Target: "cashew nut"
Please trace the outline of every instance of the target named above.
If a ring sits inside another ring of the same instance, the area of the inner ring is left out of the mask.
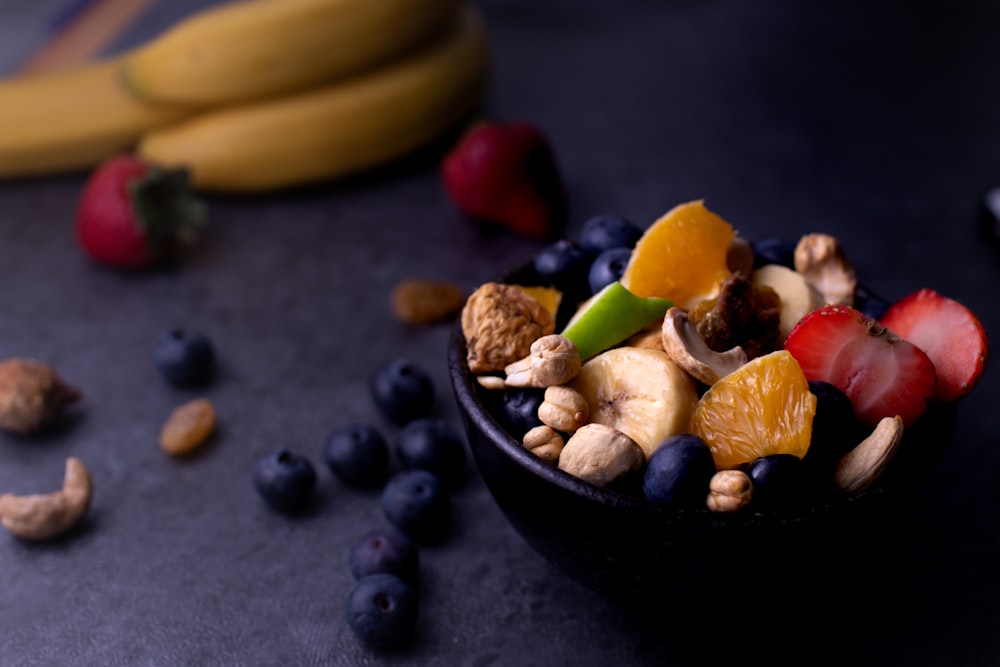
[[[710,480],[710,492],[707,499],[707,506],[710,511],[717,512],[730,512],[737,511],[751,502],[753,488],[751,479],[744,471],[733,469],[727,469],[716,472]]]
[[[493,391],[498,390],[502,390],[506,388],[506,383],[503,378],[492,375],[477,375],[476,379],[480,386],[487,390]]]
[[[18,496],[8,493],[0,495],[0,523],[16,536],[29,540],[46,540],[57,536],[67,531],[79,522],[87,512],[92,498],[92,480],[89,472],[81,461],[73,456],[66,459],[65,476],[61,490],[48,494]]]
[[[577,430],[566,443],[559,458],[559,468],[572,475],[598,486],[605,486],[631,472],[639,470],[646,462],[645,454],[642,448],[628,435],[609,426],[595,422],[586,425]]]
[[[827,304],[853,305],[857,286],[856,272],[839,241],[834,237],[827,234],[813,233],[802,236],[794,252],[794,263],[796,272],[800,273],[823,297]]]
[[[903,438],[904,426],[900,416],[882,418],[871,434],[853,449],[841,458],[836,468],[834,480],[837,488],[848,493],[859,492],[869,487],[885,470],[898,450]]]
[[[538,409],[538,416],[542,423],[562,432],[569,433],[574,432],[589,421],[590,413],[590,405],[586,398],[578,390],[562,385],[552,385],[545,390],[543,402]]]
[[[530,345],[530,354],[526,357],[505,366],[506,385],[520,387],[547,387],[567,382],[577,375],[581,367],[581,359],[575,343],[570,339],[558,334],[551,334],[539,338]]]
[[[663,347],[673,362],[703,383],[710,386],[721,378],[738,369],[747,362],[747,355],[739,345],[721,353],[711,349],[700,336],[696,328],[688,319],[685,311],[675,306],[668,310],[664,319],[661,335]]]
[[[559,457],[564,445],[564,439],[558,431],[547,425],[541,425],[531,429],[523,436],[522,443],[525,448],[540,458],[549,462],[555,462]]]

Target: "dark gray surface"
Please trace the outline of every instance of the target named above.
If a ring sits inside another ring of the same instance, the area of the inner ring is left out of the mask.
[[[0,436],[0,491],[35,492],[57,487],[66,455],[80,456],[92,470],[97,493],[86,525],[69,539],[34,546],[0,533],[0,665],[711,665],[724,652],[763,662],[809,664],[818,656],[851,665],[994,665],[1000,657],[1000,583],[998,381],[994,370],[961,406],[955,442],[908,519],[899,562],[870,564],[887,573],[885,589],[846,590],[829,604],[832,618],[801,623],[801,609],[774,610],[773,631],[733,646],[738,629],[768,589],[737,563],[719,575],[733,586],[698,638],[676,636],[651,613],[618,608],[550,569],[511,530],[471,467],[455,499],[454,534],[443,544],[422,550],[421,614],[415,643],[398,653],[373,654],[360,647],[342,622],[342,605],[352,582],[345,562],[348,545],[370,527],[384,525],[375,494],[341,487],[321,465],[320,447],[327,430],[350,419],[373,420],[392,438],[398,431],[380,420],[366,396],[365,380],[375,366],[397,355],[417,359],[431,370],[438,384],[438,413],[458,423],[444,368],[448,326],[412,330],[393,321],[387,299],[396,280],[413,276],[448,279],[470,288],[539,245],[474,228],[458,217],[442,192],[432,157],[378,177],[288,194],[211,200],[211,226],[196,255],[178,269],[127,276],[88,263],[74,243],[71,218],[83,175],[0,184],[0,357],[20,355],[45,359],[87,394],[65,429],[39,440]],[[922,8],[903,2],[614,2],[481,0],[493,37],[496,69],[487,110],[500,118],[530,118],[549,132],[573,198],[571,235],[590,214],[615,211],[646,225],[676,203],[699,197],[753,239],[825,230],[841,238],[865,282],[890,299],[926,285],[971,306],[991,333],[1000,331],[1000,255],[975,230],[978,197],[1000,181],[1000,11],[996,3],[963,1]],[[163,328],[179,325],[202,329],[219,345],[220,378],[207,392],[220,411],[221,433],[203,453],[189,460],[170,460],[156,446],[158,428],[173,405],[195,394],[166,387],[150,364],[150,343]],[[310,455],[320,470],[319,505],[311,516],[294,520],[269,512],[254,494],[249,475],[257,455],[286,446]],[[120,42],[125,45],[154,31],[153,13]],[[816,563],[819,578],[836,563]]]

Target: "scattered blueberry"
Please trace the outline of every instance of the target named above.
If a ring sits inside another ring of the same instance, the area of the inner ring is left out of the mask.
[[[709,447],[704,440],[694,434],[679,434],[668,438],[654,451],[647,464],[642,486],[645,497],[652,502],[673,507],[703,507],[707,499],[710,481],[715,472],[715,464]]]
[[[776,264],[790,268],[794,268],[794,252],[797,244],[785,239],[767,238],[752,244],[754,253],[755,265],[755,269],[766,264]]]
[[[164,332],[155,339],[153,346],[153,360],[155,365],[168,382],[179,387],[191,387],[205,385],[210,381],[214,373],[215,359],[215,350],[210,340],[203,335],[180,328],[176,328]]]
[[[433,406],[435,392],[432,379],[425,370],[413,362],[405,359],[395,359],[374,374],[370,382],[370,392],[375,405],[388,419],[397,424],[402,424],[427,415]]]
[[[383,490],[381,497],[381,505],[386,517],[393,526],[412,539],[419,541],[441,539],[447,531],[450,512],[450,499],[446,489],[437,476],[428,471],[420,469],[409,469],[398,472],[390,478]]]
[[[588,281],[591,292],[595,294],[608,285],[621,279],[629,262],[632,252],[631,248],[622,247],[605,250],[598,254],[591,265],[588,276]]]
[[[428,471],[447,483],[454,483],[459,480],[464,467],[465,457],[464,443],[457,432],[444,419],[429,417],[411,421],[403,427],[396,442],[396,453],[401,466],[405,469],[420,468]]]
[[[623,217],[614,215],[598,215],[588,220],[583,224],[579,238],[579,242],[583,249],[595,256],[608,249],[621,247],[632,248],[642,236],[643,230],[630,221]]]
[[[323,445],[323,457],[330,471],[339,479],[350,486],[363,487],[371,487],[380,484],[384,481],[389,466],[389,446],[381,432],[372,425],[359,423],[352,423],[337,428],[329,433]]]
[[[509,430],[514,437],[520,440],[527,431],[542,424],[538,416],[538,409],[544,401],[544,389],[536,388],[507,387],[503,393],[503,413]]]
[[[584,250],[582,246],[572,240],[560,239],[541,250],[535,257],[534,262],[535,272],[541,279],[565,294],[571,294],[576,295],[586,291],[588,273],[593,256]]]
[[[419,563],[419,554],[417,546],[405,536],[395,531],[378,529],[370,531],[355,541],[350,548],[348,556],[349,569],[356,580],[371,574],[382,573],[392,574],[410,583],[416,579]]]
[[[791,454],[775,454],[759,458],[750,463],[747,472],[753,485],[752,506],[757,509],[768,510],[787,508],[803,499],[807,483],[802,460]]]
[[[347,598],[345,612],[347,625],[362,643],[371,648],[384,649],[399,646],[408,639],[416,622],[418,611],[417,594],[411,586],[395,575],[384,573],[366,575],[358,580]]]
[[[261,457],[256,463],[253,474],[253,482],[257,491],[273,509],[283,512],[294,512],[304,508],[312,496],[316,483],[316,472],[311,462],[306,457],[285,449]]]

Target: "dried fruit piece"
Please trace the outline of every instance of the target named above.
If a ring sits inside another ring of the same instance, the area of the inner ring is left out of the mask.
[[[780,349],[782,339],[780,330],[782,303],[778,293],[766,285],[756,285],[742,274],[735,274],[723,280],[716,297],[703,301],[691,310],[688,317],[709,348],[717,352],[724,352],[736,347],[742,348],[749,359]]]
[[[493,282],[487,282],[478,288],[467,300],[461,315],[461,324],[467,347],[467,359],[470,370],[474,373],[484,373],[502,370],[508,365],[529,355],[531,344],[540,337],[554,333],[555,327],[555,317],[540,302],[517,286]]]
[[[398,283],[392,291],[392,305],[395,316],[404,323],[416,325],[434,324],[451,318],[460,312],[465,302],[466,295],[463,289],[451,282],[415,279],[407,279]]]
[[[632,292],[643,297],[656,296],[669,299],[682,308],[689,309],[699,301],[714,295],[721,281],[731,273],[726,260],[735,232],[731,225],[719,216],[705,208],[701,199],[676,206],[652,224],[636,244],[630,261],[621,282]]]
[[[79,390],[65,383],[51,367],[39,361],[23,358],[11,358],[0,362],[0,428],[18,434],[30,434],[51,423],[66,406],[79,400],[83,396]]]
[[[788,351],[777,351],[757,358],[721,379],[704,393],[695,409],[691,422],[691,432],[707,441],[718,469],[731,469],[768,455],[786,453],[803,458],[809,447],[817,399],[810,393],[806,377],[795,358]]]
[[[159,440],[162,449],[170,455],[180,455],[189,453],[205,443],[214,431],[216,423],[216,412],[213,404],[208,398],[198,398],[183,404],[173,410],[162,427]]]

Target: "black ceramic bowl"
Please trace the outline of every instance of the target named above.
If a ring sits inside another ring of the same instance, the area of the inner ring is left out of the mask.
[[[638,494],[593,486],[562,471],[525,450],[504,428],[496,390],[484,390],[467,367],[465,342],[459,322],[451,335],[448,352],[450,376],[478,470],[505,516],[527,543],[557,568],[588,587],[615,598],[656,599],[687,594],[701,595],[710,589],[759,581],[777,581],[796,589],[831,582],[829,575],[836,572],[842,579],[869,570],[880,549],[890,546],[899,517],[952,436],[955,413],[954,406],[934,406],[905,434],[902,449],[877,484],[855,495],[830,496],[815,504],[769,512],[714,513],[708,510],[673,511],[648,502]],[[498,276],[496,281],[531,284],[530,268],[524,268]]]

